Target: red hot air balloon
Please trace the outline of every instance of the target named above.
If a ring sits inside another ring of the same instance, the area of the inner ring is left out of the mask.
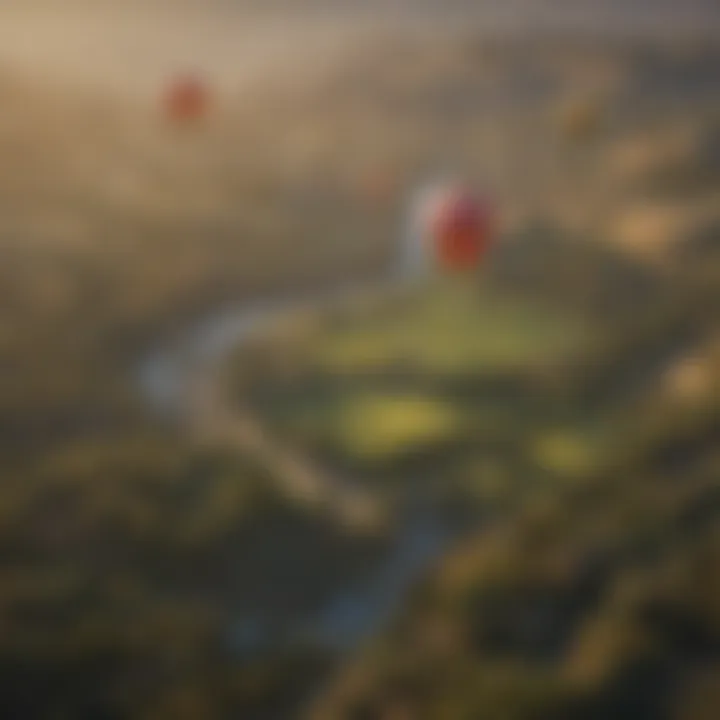
[[[207,87],[199,78],[192,76],[185,76],[175,80],[168,89],[165,99],[165,108],[169,119],[176,123],[187,123],[201,120],[207,113],[209,102],[209,93]]]
[[[494,219],[491,206],[488,201],[479,199],[464,189],[449,189],[433,205],[428,228],[432,239],[437,260],[446,269],[455,271],[472,270],[478,266],[489,247],[494,229]]]

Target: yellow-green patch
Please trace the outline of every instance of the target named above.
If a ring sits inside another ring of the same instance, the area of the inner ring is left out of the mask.
[[[539,436],[532,445],[531,450],[532,458],[542,469],[565,476],[582,475],[592,470],[597,464],[599,456],[599,450],[596,443],[589,437],[583,434],[569,430],[558,429],[547,432]]]
[[[364,458],[385,459],[403,454],[428,444],[435,444],[451,438],[462,428],[463,418],[449,403],[417,395],[400,396],[362,395],[351,399],[342,405],[337,417],[336,432],[339,443],[349,454]]]

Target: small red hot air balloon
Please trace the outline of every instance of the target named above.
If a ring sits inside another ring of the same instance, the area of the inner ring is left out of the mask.
[[[208,89],[204,82],[198,77],[188,75],[175,79],[168,88],[165,98],[165,108],[168,118],[176,124],[185,124],[201,120],[207,113],[210,99]]]
[[[449,270],[456,271],[472,270],[478,266],[490,246],[494,230],[495,221],[490,203],[461,188],[450,188],[445,191],[433,202],[428,219],[428,228],[436,258],[440,265]]]

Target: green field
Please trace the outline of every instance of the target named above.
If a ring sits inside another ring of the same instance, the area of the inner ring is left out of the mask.
[[[466,374],[512,368],[525,368],[554,362],[587,347],[593,334],[581,319],[571,313],[479,289],[476,282],[469,284],[468,278],[446,278],[390,307],[380,306],[366,316],[352,319],[335,330],[315,339],[313,352],[319,366],[328,372],[349,374],[381,371],[398,364],[417,372],[439,374]]]
[[[490,473],[473,472],[480,465],[501,464],[510,492],[531,467],[536,475],[562,476],[592,466],[600,441],[596,427],[578,430],[575,416],[557,404],[547,381],[562,368],[587,355],[600,342],[603,332],[583,315],[552,304],[538,302],[492,287],[482,278],[434,280],[401,296],[394,293],[352,310],[339,311],[294,325],[290,319],[237,355],[233,372],[237,397],[250,404],[265,425],[283,441],[376,484],[403,486],[425,476],[444,493],[451,487],[463,498],[484,502]]]

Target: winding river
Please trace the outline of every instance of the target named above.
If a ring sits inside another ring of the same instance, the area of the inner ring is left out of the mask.
[[[209,404],[214,414],[232,415],[234,409],[223,392],[213,392],[213,385],[229,355],[262,330],[287,317],[289,313],[316,312],[341,307],[358,299],[407,291],[426,274],[426,262],[414,228],[409,227],[389,268],[372,282],[344,281],[311,295],[296,297],[267,297],[234,307],[222,308],[193,326],[180,338],[154,348],[143,358],[138,371],[139,387],[148,404],[163,419],[177,423],[192,433],[201,431],[202,417],[207,417]],[[410,588],[445,547],[450,536],[439,517],[428,507],[395,512],[392,521],[392,537],[388,551],[369,582],[352,590],[345,587],[327,601],[316,617],[303,620],[301,625],[291,631],[293,637],[310,641],[341,652],[348,652],[381,628],[397,610]],[[269,634],[261,621],[243,618],[232,632],[234,646],[241,652],[248,653],[267,646]],[[323,483],[340,483],[339,479],[325,475]],[[339,488],[323,488],[335,497]]]

